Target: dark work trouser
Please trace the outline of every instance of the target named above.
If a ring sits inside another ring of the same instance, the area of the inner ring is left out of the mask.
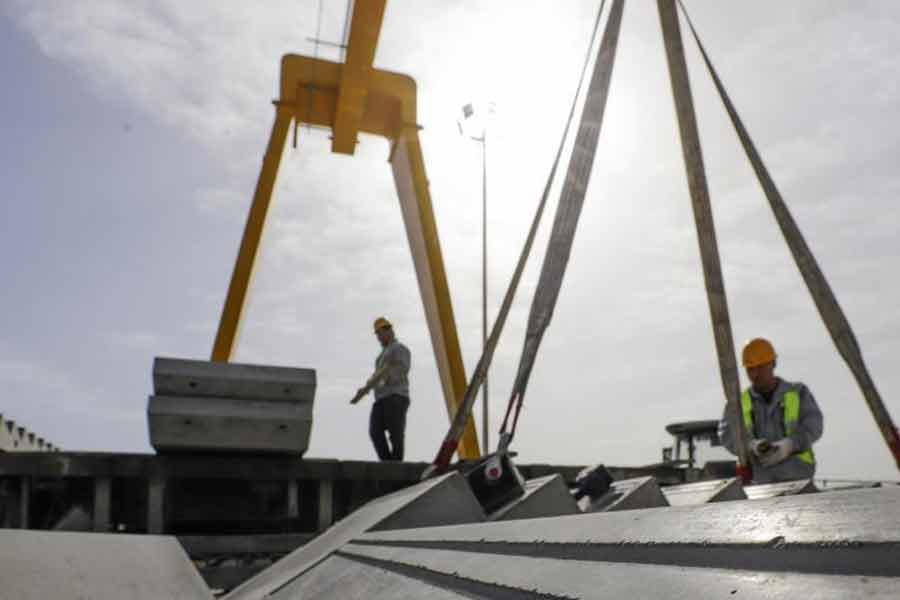
[[[404,440],[407,410],[411,401],[407,397],[398,395],[391,395],[375,401],[370,415],[369,434],[379,459],[383,461],[388,460],[402,461],[404,454]],[[390,437],[390,448],[385,435],[386,430]]]

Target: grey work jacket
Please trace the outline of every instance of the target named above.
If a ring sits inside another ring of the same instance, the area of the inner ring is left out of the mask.
[[[411,353],[405,345],[394,339],[382,351],[376,359],[375,364],[376,371],[386,364],[389,365],[387,372],[382,376],[374,388],[374,394],[376,401],[387,396],[398,395],[409,398],[409,390],[408,375],[411,365]]]
[[[796,390],[800,400],[799,419],[794,432],[789,437],[795,442],[795,452],[801,452],[810,448],[821,437],[823,430],[823,416],[812,394],[804,384],[787,382],[779,378],[771,402],[766,402],[764,398],[751,388],[750,393],[753,410],[754,431],[749,432],[750,439],[764,439],[774,442],[786,437],[784,421],[784,394],[790,390]],[[762,466],[751,456],[754,483],[769,483],[810,478],[815,474],[815,464],[809,464],[802,461],[796,456],[791,456],[782,463],[769,467]],[[719,436],[722,443],[732,454],[737,454],[734,435],[730,427],[728,406],[719,425]],[[737,417],[743,422],[742,414]]]

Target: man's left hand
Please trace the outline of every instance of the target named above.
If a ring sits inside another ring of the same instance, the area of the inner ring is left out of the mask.
[[[785,438],[773,443],[771,450],[760,458],[760,461],[763,466],[770,467],[783,462],[794,453],[795,445],[792,439],[788,438]]]

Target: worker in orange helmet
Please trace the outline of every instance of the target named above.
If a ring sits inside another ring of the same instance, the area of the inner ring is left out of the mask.
[[[363,387],[359,389],[350,404],[357,404],[370,390],[374,390],[375,401],[370,414],[369,434],[378,457],[383,461],[389,460],[402,461],[404,454],[404,444],[406,416],[410,404],[408,375],[411,367],[411,354],[408,348],[397,340],[391,323],[385,317],[378,317],[374,322],[374,332],[382,348],[375,362],[375,371]],[[389,446],[385,431],[391,437]]]
[[[811,478],[815,474],[816,462],[811,446],[821,437],[823,430],[823,416],[812,394],[804,384],[788,382],[775,375],[776,355],[773,345],[767,339],[757,338],[745,343],[742,354],[742,361],[752,385],[742,392],[739,406],[740,420],[746,429],[745,439],[750,439],[749,448],[754,483],[768,483]],[[719,426],[719,437],[725,447],[733,453],[737,454],[728,405]]]

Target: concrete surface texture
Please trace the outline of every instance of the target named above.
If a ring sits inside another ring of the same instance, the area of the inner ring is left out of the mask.
[[[175,538],[159,536],[8,530],[0,530],[0,600],[45,600],[63,598],[101,600],[212,600],[212,595]]]

